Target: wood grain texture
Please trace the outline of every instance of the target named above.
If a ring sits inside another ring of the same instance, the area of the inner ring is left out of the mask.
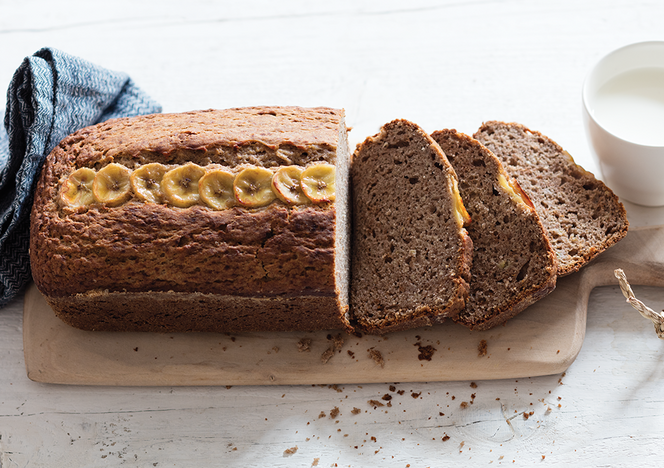
[[[429,131],[450,127],[471,134],[485,119],[517,120],[553,138],[589,170],[598,170],[588,148],[581,121],[580,89],[584,78],[595,60],[611,50],[629,43],[662,38],[663,3],[645,0],[467,1],[447,0],[310,2],[302,0],[225,2],[163,0],[159,2],[64,0],[0,1],[0,84],[7,85],[22,59],[44,46],[56,47],[112,69],[126,72],[170,112],[260,104],[344,106],[355,143],[394,118],[408,118]],[[652,325],[626,304],[617,284],[590,291],[585,339],[577,358],[563,374],[516,379],[376,384],[349,384],[336,387],[303,385],[135,387],[42,384],[27,379],[22,342],[23,298],[0,310],[0,467],[212,466],[243,467],[345,467],[402,467],[515,466],[660,467],[664,434],[664,342],[656,338]],[[633,227],[663,225],[664,210],[626,205]],[[635,286],[637,297],[656,310],[664,308],[664,288]],[[341,411],[335,419],[329,416],[335,406]],[[297,452],[289,456],[284,451],[297,445]]]

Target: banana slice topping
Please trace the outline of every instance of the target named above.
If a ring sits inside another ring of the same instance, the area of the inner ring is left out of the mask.
[[[201,200],[209,206],[217,210],[223,210],[232,207],[235,203],[234,187],[233,185],[235,178],[234,174],[221,170],[212,170],[204,175],[199,181],[199,192]]]
[[[132,172],[130,179],[132,190],[140,200],[149,203],[162,203],[164,195],[161,185],[162,180],[167,170],[166,166],[159,163],[151,163],[140,167]]]
[[[148,163],[133,170],[116,163],[111,163],[96,171],[90,168],[81,168],[73,172],[62,184],[59,195],[61,204],[73,208],[83,207],[98,202],[110,207],[118,206],[130,200],[147,203],[163,203],[182,208],[203,204],[215,210],[225,210],[237,205],[249,208],[263,207],[277,199],[289,206],[331,202],[335,200],[335,167],[329,164],[318,164],[305,168],[298,166],[282,166],[276,170],[253,166],[245,168],[236,174],[215,165],[205,168],[190,162],[179,166],[169,166],[159,163]]]
[[[99,202],[111,207],[120,205],[129,199],[131,192],[130,180],[131,172],[127,167],[115,163],[111,163],[98,171],[93,182],[93,194],[95,199]]]
[[[89,205],[95,201],[92,191],[95,177],[95,171],[89,168],[80,168],[71,174],[65,181],[61,190],[60,195],[61,200],[64,204],[74,208]]]
[[[286,166],[280,168],[274,175],[272,179],[272,189],[278,198],[286,204],[295,205],[308,204],[310,201],[302,190],[301,183],[301,176],[303,172],[303,168],[296,166]]]
[[[335,167],[328,164],[318,164],[309,167],[302,172],[301,177],[301,187],[303,192],[312,202],[316,203],[331,202],[335,200]]]
[[[236,177],[234,181],[234,192],[236,200],[243,206],[252,208],[264,206],[272,202],[277,197],[272,190],[272,182],[273,176],[272,172],[267,169],[259,167],[253,167],[242,170]]]
[[[185,208],[198,203],[199,199],[199,181],[205,174],[205,170],[201,167],[193,163],[187,163],[187,164],[170,170],[164,174],[161,185],[165,196],[168,202],[173,205],[178,207]]]

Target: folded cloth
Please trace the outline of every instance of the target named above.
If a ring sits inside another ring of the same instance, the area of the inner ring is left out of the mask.
[[[0,126],[0,308],[7,304],[31,278],[28,250],[29,246],[29,217],[33,199],[33,191],[44,160],[54,147],[66,136],[81,128],[113,118],[161,112],[161,106],[140,90],[126,74],[108,70],[55,49],[44,48],[24,60],[14,75],[8,90],[4,129]]]

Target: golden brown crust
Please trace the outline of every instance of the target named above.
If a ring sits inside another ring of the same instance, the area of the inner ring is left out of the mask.
[[[215,211],[199,206],[186,209],[175,209],[161,205],[132,203],[118,208],[93,209],[63,217],[36,209],[33,218],[32,266],[36,284],[45,295],[59,297],[94,290],[127,291],[168,291],[249,296],[282,295],[306,290],[308,294],[334,296],[334,254],[335,210],[330,208],[323,210],[312,207],[290,210],[280,205],[254,211],[237,208],[225,211]]]
[[[227,152],[242,153],[243,149],[253,146],[263,151],[283,149],[288,150],[311,150],[315,153],[335,148],[338,135],[338,123],[342,114],[340,110],[325,108],[277,107],[255,107],[218,110],[197,111],[173,114],[155,114],[127,119],[113,119],[98,125],[83,129],[66,138],[63,143],[76,159],[75,164],[79,167],[108,163],[111,159],[124,161],[174,163],[185,161],[236,164],[244,162],[241,158],[223,159]],[[285,150],[281,158],[288,157]]]
[[[31,219],[31,261],[35,283],[57,311],[71,323],[84,323],[92,329],[92,317],[105,324],[104,314],[111,310],[143,318],[131,322],[130,328],[143,330],[152,327],[176,332],[180,327],[173,318],[159,324],[145,315],[146,297],[158,298],[164,308],[189,307],[171,295],[200,295],[201,307],[212,315],[210,321],[191,309],[187,314],[202,323],[243,323],[233,329],[258,329],[260,322],[264,329],[344,328],[346,307],[339,303],[339,292],[344,286],[335,283],[335,237],[337,233],[337,211],[333,203],[289,207],[278,201],[259,209],[234,208],[218,211],[199,205],[183,208],[131,200],[117,208],[97,203],[79,209],[63,208],[58,201],[60,183],[76,169],[117,162],[127,166],[151,162],[182,163],[192,160],[199,164],[251,164],[266,167],[318,160],[335,164],[343,111],[323,108],[310,109],[266,107],[156,115],[114,120],[78,131],[63,140],[47,159],[38,184]],[[147,311],[159,317],[160,311],[153,305]],[[276,304],[272,313],[263,310],[270,302]],[[94,311],[95,303],[107,305]],[[252,303],[263,308],[250,311]],[[200,328],[182,325],[182,330]]]

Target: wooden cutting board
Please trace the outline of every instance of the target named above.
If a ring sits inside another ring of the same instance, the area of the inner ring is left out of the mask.
[[[554,292],[502,326],[483,332],[473,332],[453,323],[390,334],[385,337],[341,335],[344,345],[334,350],[336,331],[280,333],[247,333],[237,334],[183,333],[175,334],[88,332],[72,328],[57,318],[33,284],[26,293],[24,313],[24,350],[28,378],[39,382],[69,384],[145,386],[326,384],[373,383],[500,379],[553,374],[563,372],[575,359],[581,348],[585,332],[587,307],[590,291],[598,285],[618,285],[612,270],[622,267],[631,284],[664,286],[664,227],[630,231],[624,239],[579,272],[560,279]],[[486,343],[486,355],[480,352],[480,343]],[[332,356],[325,363],[322,356]]]

